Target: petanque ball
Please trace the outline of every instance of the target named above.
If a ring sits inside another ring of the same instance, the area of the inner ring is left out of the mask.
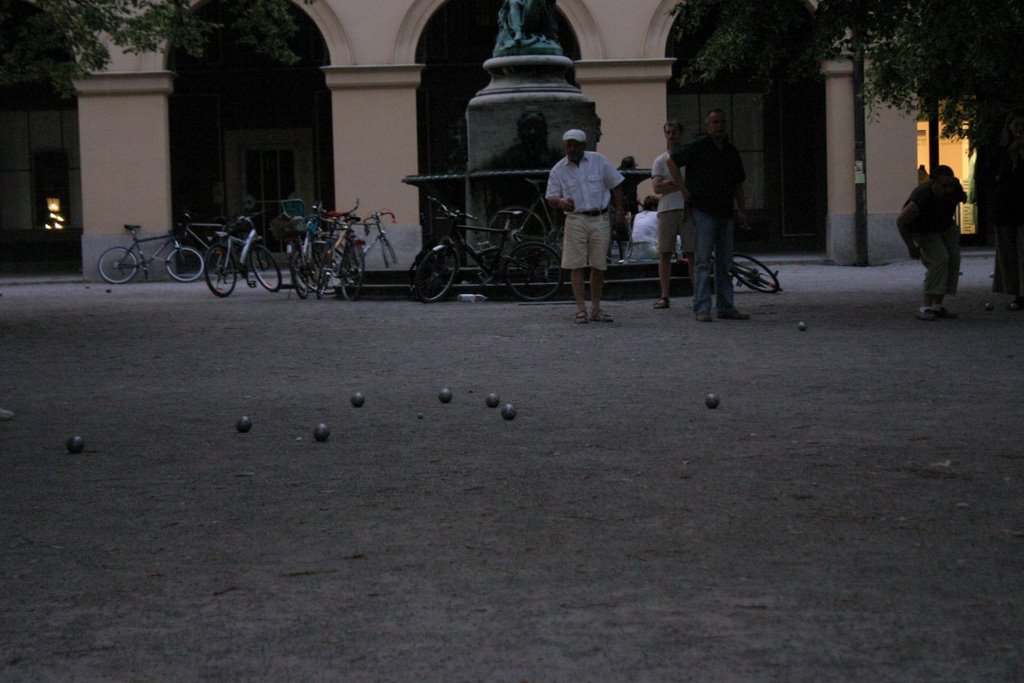
[[[65,445],[69,453],[78,454],[84,450],[84,441],[81,437],[76,435],[68,439]]]
[[[511,404],[505,404],[502,408],[501,413],[502,417],[506,420],[510,421],[514,419],[516,415],[516,411],[515,407]]]
[[[705,402],[706,406],[710,409],[716,409],[719,405],[720,401],[718,396],[713,393],[707,395]]]
[[[360,392],[355,392],[350,399],[351,402],[354,407],[362,407],[365,402],[365,396]]]
[[[498,406],[500,401],[499,396],[495,393],[490,393],[485,400],[486,405],[491,408],[494,408]]]
[[[805,322],[799,322],[798,325],[798,329],[801,331],[805,331],[807,330],[807,326]]]
[[[418,412],[417,415],[417,419],[421,420],[424,419],[424,413],[422,412]]]
[[[992,303],[988,302],[984,304],[984,310],[987,311],[992,311],[994,307]]]
[[[330,430],[327,425],[323,423],[319,423],[313,430],[313,435],[316,441],[321,442],[327,441],[330,435]]]
[[[453,395],[451,390],[447,387],[440,390],[438,397],[441,403],[448,403],[452,401]]]
[[[238,432],[242,433],[246,433],[250,431],[253,425],[252,420],[247,416],[241,416],[238,420],[236,424],[236,428]]]

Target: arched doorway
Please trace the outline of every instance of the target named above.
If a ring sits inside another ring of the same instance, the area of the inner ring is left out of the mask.
[[[691,61],[713,28],[709,25],[704,32],[684,42],[678,40],[674,28],[667,42],[666,55],[676,60],[667,89],[667,116],[681,120],[685,128],[684,140],[702,132],[704,117],[712,107],[725,110],[732,141],[741,152],[747,175],[745,187],[751,232],[737,231],[737,243],[752,242],[757,251],[823,250],[825,245],[825,222],[827,210],[827,180],[825,88],[822,78],[810,77],[796,82],[779,78],[766,94],[741,74],[698,86],[681,87],[678,83],[683,67]],[[812,17],[808,12],[807,31]]]
[[[290,45],[301,61],[295,65],[283,65],[238,42],[228,30],[222,29],[212,34],[203,56],[196,59],[178,48],[172,52],[170,67],[177,75],[170,106],[172,206],[176,217],[186,209],[201,217],[235,215],[248,208],[263,212],[259,222],[272,249],[278,247],[264,227],[277,214],[280,200],[300,196],[310,205],[317,200],[327,207],[334,206],[333,155],[330,96],[321,68],[329,62],[325,42],[313,22],[299,8],[291,8],[298,30]],[[198,10],[206,18],[225,25],[222,2],[210,2]]]

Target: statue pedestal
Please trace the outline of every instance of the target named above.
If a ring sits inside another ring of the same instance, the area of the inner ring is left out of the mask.
[[[600,136],[600,122],[593,102],[586,99],[578,88],[568,82],[566,74],[573,65],[572,59],[559,55],[524,55],[491,58],[482,65],[491,75],[491,82],[470,101],[466,111],[468,156],[467,177],[478,171],[497,171],[534,170],[529,176],[537,176],[537,169],[547,169],[563,156],[562,134],[571,127],[585,130],[588,139],[587,148],[593,151]],[[535,194],[533,188],[513,174],[500,174],[500,181],[476,182],[467,180],[467,210],[479,216],[489,216],[499,208],[512,204],[529,204]]]

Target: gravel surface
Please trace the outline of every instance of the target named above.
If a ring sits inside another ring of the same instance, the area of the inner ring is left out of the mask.
[[[914,320],[923,267],[910,261],[877,268],[780,265],[784,293],[736,296],[753,320],[695,323],[688,299],[675,299],[669,311],[652,310],[653,299],[609,302],[614,324],[573,325],[571,304],[301,301],[244,287],[221,301],[199,283],[17,285],[0,288],[0,405],[17,416],[0,424],[0,680],[681,681],[1024,681],[1024,427],[1021,395],[1024,316],[990,293],[991,258],[966,258],[956,320]],[[484,403],[491,391],[517,410],[512,421]],[[71,455],[64,444],[74,434],[84,438],[85,451]],[[312,436],[321,421],[332,431],[324,443]],[[246,434],[234,427],[243,414],[254,424]],[[716,410],[704,405],[709,392],[721,398]]]

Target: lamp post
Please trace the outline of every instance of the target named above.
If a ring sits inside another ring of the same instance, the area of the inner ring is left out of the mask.
[[[866,167],[866,132],[864,102],[864,50],[862,44],[858,39],[853,58],[854,113],[854,148],[855,208],[855,266],[867,266],[869,261],[868,252]]]

